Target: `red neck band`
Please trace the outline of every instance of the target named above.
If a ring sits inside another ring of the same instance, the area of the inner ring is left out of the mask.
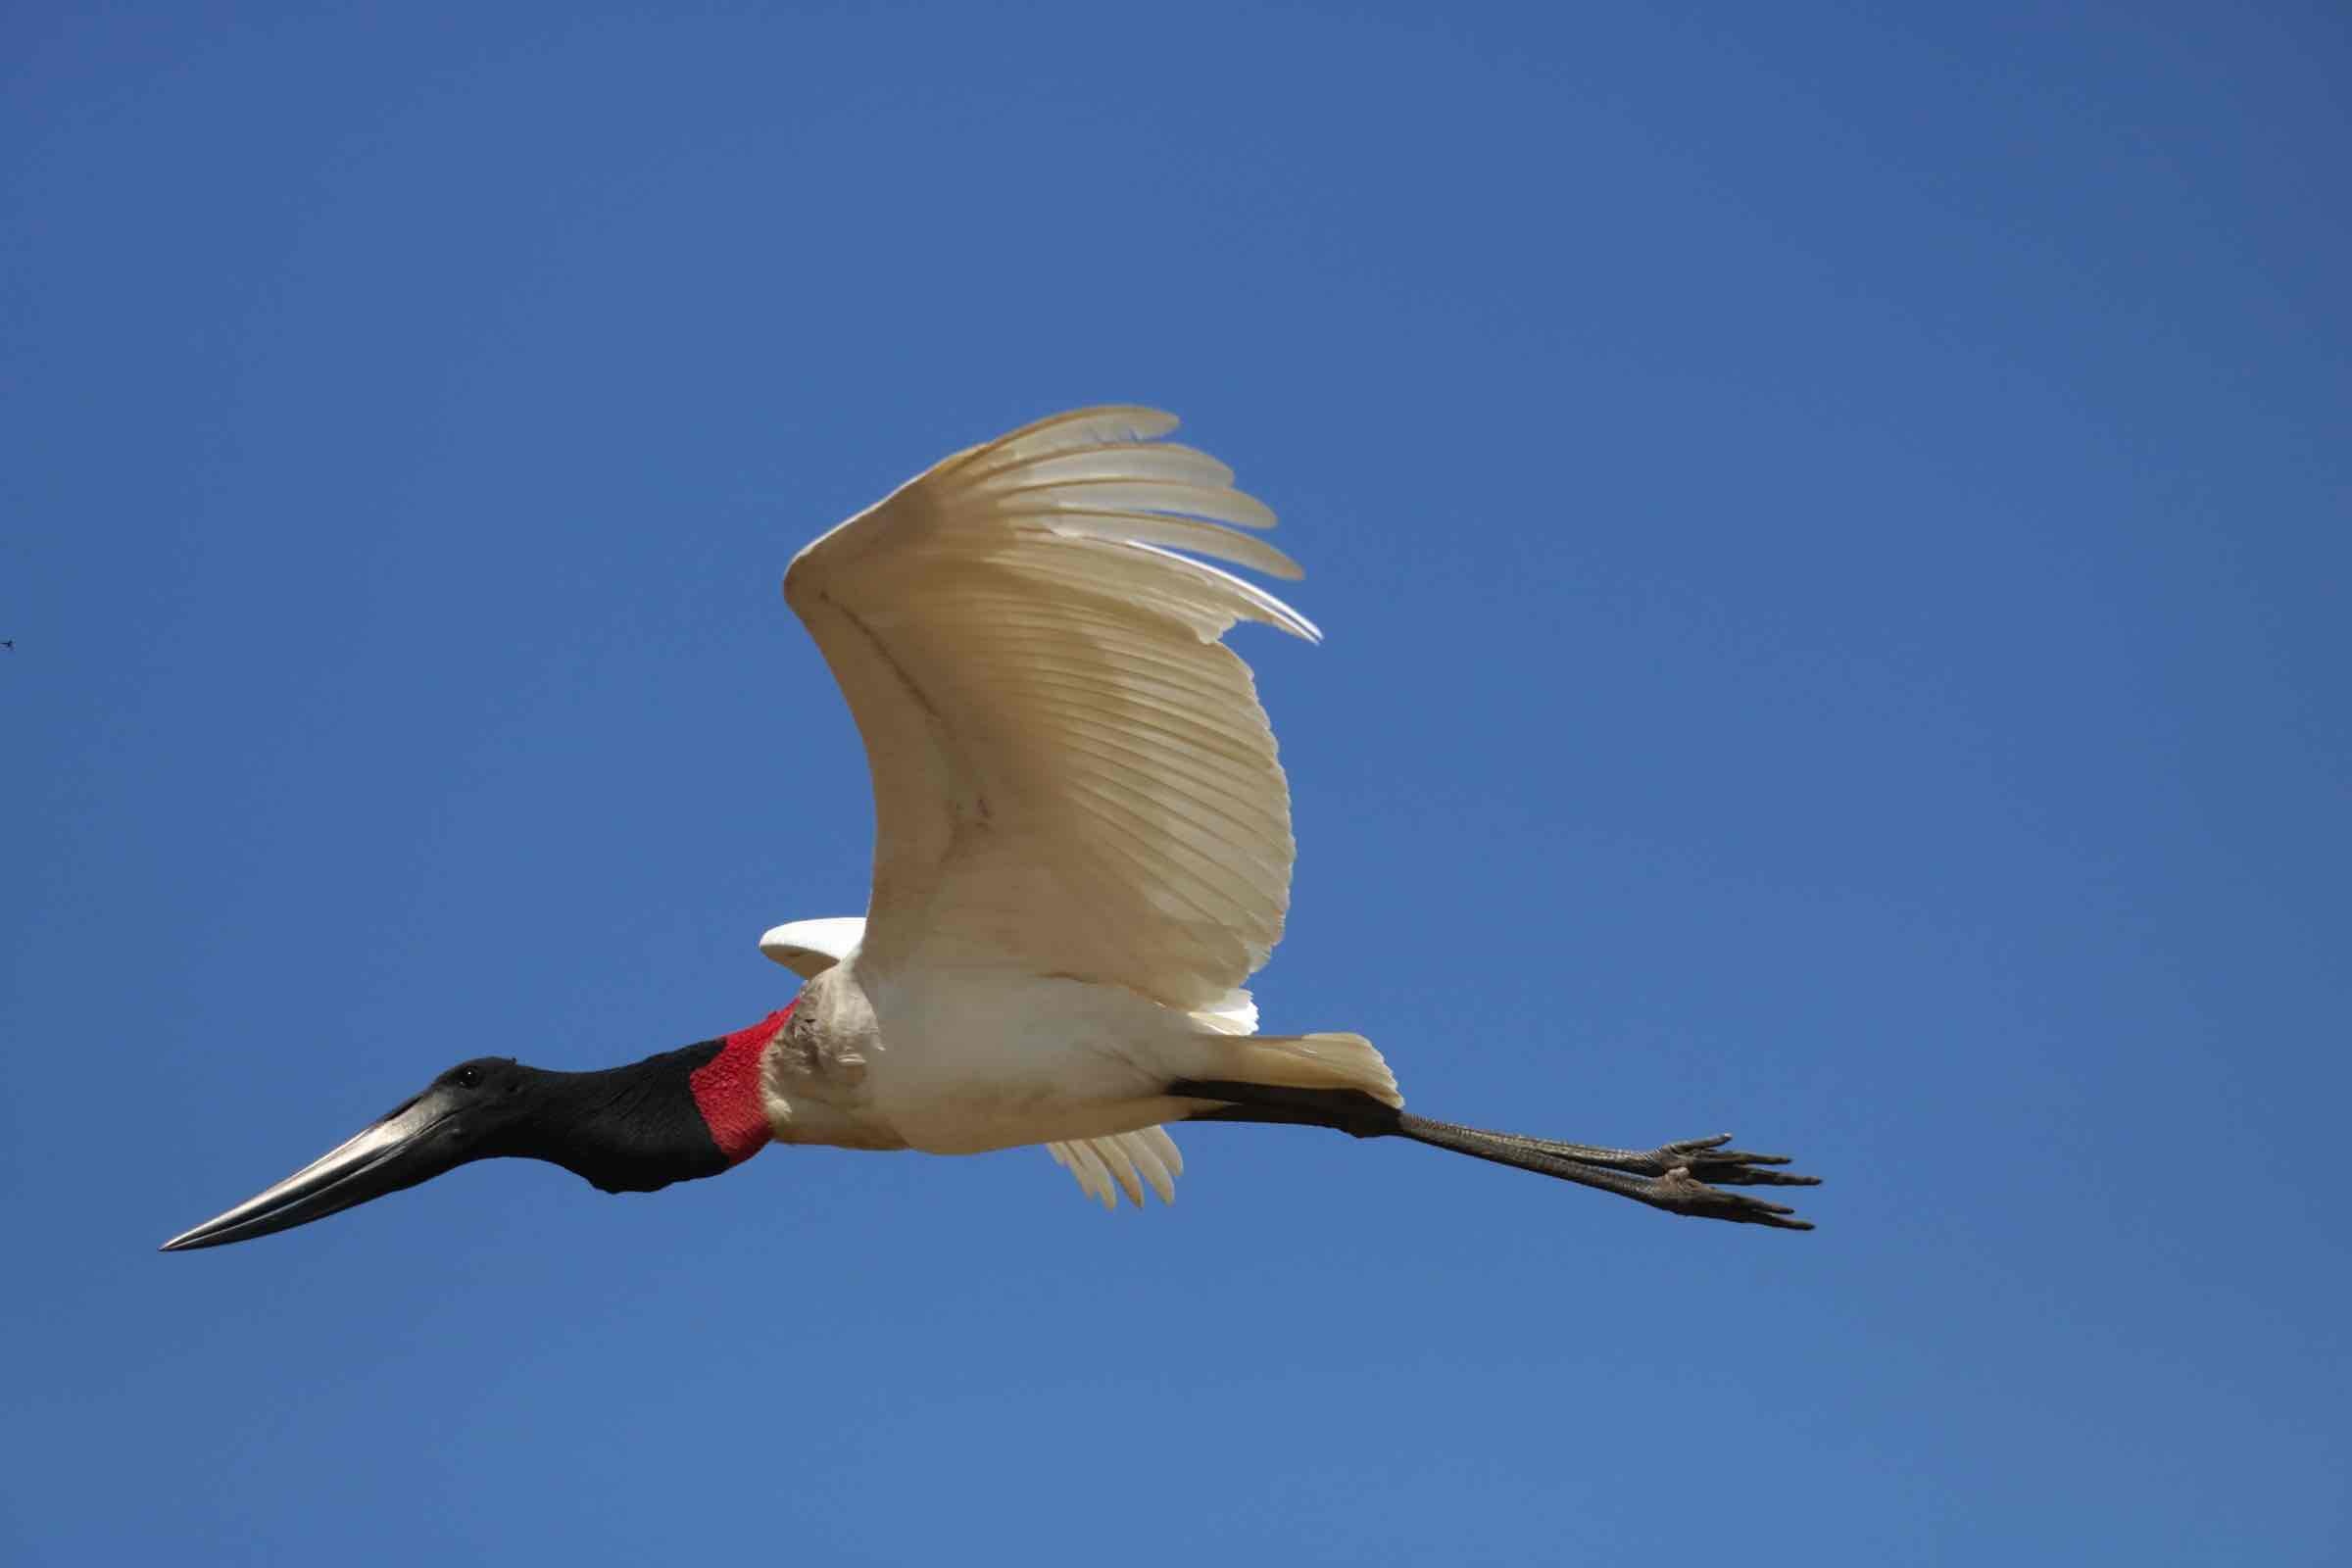
[[[761,1089],[761,1058],[766,1047],[774,1040],[797,1004],[796,1001],[750,1027],[726,1036],[717,1054],[689,1075],[692,1094],[711,1138],[732,1166],[749,1157],[770,1141],[772,1135],[765,1113]]]

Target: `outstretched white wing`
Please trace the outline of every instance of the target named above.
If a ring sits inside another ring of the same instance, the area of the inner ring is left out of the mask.
[[[874,884],[858,967],[877,979],[915,965],[1018,965],[1035,974],[1111,983],[1184,1011],[1217,1008],[1265,958],[1282,934],[1294,853],[1285,777],[1247,665],[1218,640],[1237,619],[1260,620],[1312,640],[1316,628],[1270,594],[1176,551],[1211,556],[1288,578],[1300,573],[1285,556],[1234,527],[1270,527],[1271,513],[1231,486],[1232,472],[1206,454],[1159,441],[1178,421],[1152,409],[1107,406],[1059,415],[946,460],[802,551],[785,576],[785,597],[811,632],[847,697],[866,749],[877,804]]]

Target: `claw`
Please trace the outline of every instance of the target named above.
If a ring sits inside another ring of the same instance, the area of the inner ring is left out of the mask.
[[[1719,1148],[1730,1141],[1733,1135],[1728,1133],[1664,1145],[1663,1152],[1699,1152]],[[1730,1156],[1735,1157],[1753,1157],[1749,1156]]]

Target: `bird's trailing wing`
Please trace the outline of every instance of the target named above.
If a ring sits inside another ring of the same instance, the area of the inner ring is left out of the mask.
[[[1153,410],[1111,406],[1059,415],[948,459],[810,545],[792,564],[784,587],[843,688],[866,748],[877,807],[874,888],[857,967],[870,985],[918,965],[1012,964],[1046,975],[1115,984],[1177,1009],[1216,1008],[1264,960],[1283,931],[1293,856],[1286,781],[1247,665],[1218,640],[1237,619],[1258,620],[1313,640],[1314,626],[1271,595],[1180,550],[1289,577],[1299,568],[1244,529],[1271,526],[1268,509],[1231,487],[1231,471],[1207,455],[1161,440],[1177,420]]]

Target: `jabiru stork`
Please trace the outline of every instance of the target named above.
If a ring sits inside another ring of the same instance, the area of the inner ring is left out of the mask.
[[[1041,1144],[1107,1207],[1151,1188],[1168,1201],[1183,1161],[1165,1127],[1185,1120],[1304,1125],[1411,1141],[1619,1195],[1671,1213],[1803,1230],[1789,1207],[1722,1189],[1814,1183],[1717,1136],[1630,1151],[1480,1130],[1408,1113],[1383,1054],[1357,1033],[1258,1034],[1247,981],[1282,936],[1294,856],[1286,779],[1248,666],[1221,640],[1242,619],[1319,641],[1318,629],[1283,601],[1198,557],[1296,579],[1298,566],[1253,534],[1275,520],[1211,456],[1165,440],[1177,419],[1152,409],[1109,405],[1060,414],[947,458],[801,551],[782,585],[839,682],[866,749],[878,820],[868,913],[777,926],[760,948],[805,978],[793,1002],[748,1028],[600,1072],[550,1071],[492,1056],[466,1061],[304,1169],[164,1244],[166,1251],[217,1247],[298,1226],[490,1156],[526,1156],[558,1163],[607,1192],[642,1192],[729,1170],[770,1143],[956,1154]]]

